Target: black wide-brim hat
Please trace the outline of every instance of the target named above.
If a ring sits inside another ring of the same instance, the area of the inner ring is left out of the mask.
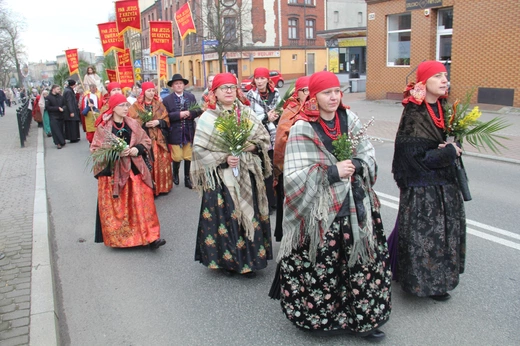
[[[183,81],[184,85],[190,84],[188,80],[183,78],[181,74],[174,74],[171,79],[167,84],[170,88],[173,83],[173,82],[178,81]]]

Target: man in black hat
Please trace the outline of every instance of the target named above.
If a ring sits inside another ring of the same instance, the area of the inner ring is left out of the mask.
[[[163,99],[163,103],[168,112],[170,123],[170,127],[168,141],[173,162],[173,180],[175,185],[179,185],[179,174],[180,162],[184,160],[185,186],[190,189],[192,188],[190,177],[190,167],[192,152],[192,146],[195,129],[194,119],[202,114],[200,107],[196,108],[197,102],[193,94],[184,90],[186,85],[190,83],[179,74],[174,74],[172,78],[167,84],[174,91]]]
[[[78,101],[75,92],[73,88],[76,84],[76,81],[70,78],[67,82],[68,86],[64,89],[63,96],[66,108],[64,112],[65,135],[65,139],[70,140],[71,144],[80,141],[80,124],[81,120],[80,115],[80,111],[78,105]]]

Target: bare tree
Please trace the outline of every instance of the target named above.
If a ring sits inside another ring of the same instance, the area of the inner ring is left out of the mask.
[[[21,34],[24,28],[24,22],[5,7],[4,0],[0,0],[0,41],[3,50],[0,54],[4,57],[0,61],[0,63],[5,64],[0,66],[2,70],[7,69],[11,71],[15,69],[18,76],[18,80],[22,85],[24,78],[21,72],[21,61],[25,54],[23,45],[21,41]]]
[[[197,35],[204,40],[216,40],[219,44],[209,47],[217,53],[218,57],[220,73],[222,72],[223,58],[227,52],[232,52],[243,51],[245,43],[251,41],[251,33],[244,29],[244,20],[247,16],[251,17],[251,3],[246,0],[199,0],[194,2],[198,8],[193,15],[198,30]]]

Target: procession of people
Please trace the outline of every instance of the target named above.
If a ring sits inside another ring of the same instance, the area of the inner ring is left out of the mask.
[[[448,144],[441,130],[435,126],[442,108],[446,79],[443,64],[424,61],[417,70],[417,81],[426,84],[424,101],[407,92],[403,101],[405,108],[396,139],[393,173],[401,192],[398,221],[399,258],[392,262],[380,212],[381,205],[374,189],[378,171],[375,148],[367,137],[355,137],[364,127],[355,113],[342,103],[343,94],[337,76],[327,70],[298,78],[284,101],[270,79],[268,69],[262,67],[255,69],[252,89],[244,95],[234,74],[230,73],[209,74],[206,88],[199,102],[186,88],[190,82],[177,72],[168,82],[171,92],[166,94],[154,81],[135,85],[127,98],[118,82],[107,83],[103,92],[94,69],[90,68],[83,81],[83,93],[73,79],[67,81],[64,93],[58,84],[34,97],[32,113],[59,149],[80,139],[79,124],[83,124],[98,185],[95,242],[118,248],[145,246],[155,250],[164,245],[155,200],[161,194],[175,193],[174,187],[180,185],[182,164],[185,187],[199,193],[201,200],[194,253],[195,261],[226,276],[237,275],[251,279],[275,257],[277,268],[269,296],[280,301],[282,313],[298,328],[320,336],[345,334],[376,340],[384,338],[385,334],[380,328],[389,320],[392,309],[392,270],[406,293],[442,301],[450,298],[448,291],[455,289],[464,270],[466,228],[462,196],[453,174],[453,167],[462,150],[454,144]],[[240,149],[224,146],[227,127],[242,129],[245,133]],[[336,146],[344,136],[357,139],[352,152],[345,157]],[[433,245],[429,251],[420,246],[425,235]],[[440,264],[432,269],[420,258],[430,258]],[[272,234],[281,247],[276,255],[273,249]],[[106,151],[120,145],[117,155],[109,156]],[[442,223],[419,215],[436,215],[435,220],[447,220]],[[275,212],[273,224],[269,216]]]

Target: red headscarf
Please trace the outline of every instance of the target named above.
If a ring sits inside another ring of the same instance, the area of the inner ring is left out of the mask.
[[[340,83],[338,77],[334,73],[327,71],[321,71],[317,72],[310,76],[308,85],[309,89],[309,95],[299,114],[299,119],[304,119],[302,120],[313,122],[318,120],[320,115],[316,94],[326,89],[340,87]],[[345,107],[340,100],[339,108],[345,109]],[[341,94],[341,98],[344,96]]]
[[[121,89],[121,87],[120,83],[116,82],[112,82],[107,85],[107,90],[109,94],[110,94],[110,93],[114,88],[118,88]]]
[[[155,89],[155,86],[153,82],[144,82],[141,86],[141,92],[138,98],[138,100],[140,103],[144,103],[145,97],[145,91],[151,89]],[[158,100],[158,96],[157,93],[155,93],[153,98],[154,100]]]
[[[213,80],[212,89],[208,93],[207,98],[207,102],[206,106],[210,109],[216,109],[216,105],[217,101],[215,94],[215,90],[222,85],[227,84],[237,85],[238,82],[236,77],[231,73],[220,73],[215,76]],[[236,90],[237,95],[235,96],[240,100],[242,104],[249,106],[250,104],[249,100],[245,96],[238,86]]]
[[[125,96],[121,94],[115,94],[111,96],[110,97],[108,103],[109,107],[103,114],[96,119],[95,127],[96,125],[96,127],[100,124],[104,124],[107,120],[111,118],[114,108],[120,104],[128,102]]]
[[[263,77],[267,79],[268,79],[267,85],[267,89],[273,92],[275,87],[274,83],[271,79],[270,76],[269,71],[267,68],[263,67],[259,67],[254,70],[253,82],[252,80],[251,85],[251,86],[255,91],[257,88],[256,83],[254,79],[254,78],[258,78]]]
[[[427,80],[438,73],[447,72],[445,65],[439,62],[434,60],[426,61],[419,64],[416,74],[416,83],[412,82],[408,84],[403,93],[403,100],[402,102],[403,106],[410,102],[414,103],[418,105],[422,104],[424,99],[426,95],[426,84]],[[443,96],[447,98],[447,95]]]
[[[309,81],[310,77],[308,76],[304,76],[298,78],[295,83],[295,92],[308,87],[309,85]]]

